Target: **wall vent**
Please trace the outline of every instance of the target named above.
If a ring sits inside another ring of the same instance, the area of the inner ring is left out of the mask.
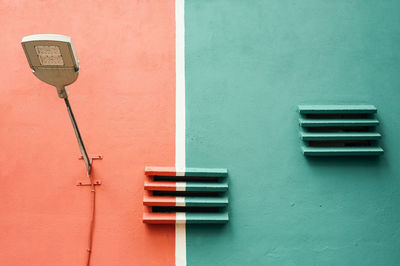
[[[301,129],[300,136],[304,143],[302,147],[303,154],[307,156],[375,156],[383,154],[383,149],[378,145],[378,141],[381,137],[380,133],[376,132],[376,127],[380,124],[376,116],[377,108],[372,105],[299,105],[300,118],[299,121]]]
[[[228,196],[227,169],[186,168],[185,171],[179,172],[173,167],[146,167],[145,170],[146,179],[144,185],[144,195],[143,202],[144,208],[143,219],[143,223],[160,224],[191,223],[226,223],[229,219],[227,210],[228,202]]]

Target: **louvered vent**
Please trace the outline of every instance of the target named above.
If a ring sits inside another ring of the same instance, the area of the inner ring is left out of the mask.
[[[145,223],[161,224],[188,223],[225,223],[229,220],[227,211],[228,201],[227,190],[228,192],[227,173],[227,169],[221,169],[186,168],[184,172],[177,172],[174,167],[146,167],[145,171],[146,177],[144,185],[144,197],[143,202],[144,206],[143,221]]]
[[[376,117],[377,108],[372,105],[299,105],[300,118],[299,121],[301,129],[300,136],[304,143],[302,147],[303,154],[307,156],[375,156],[383,153],[383,149],[378,145],[378,141],[382,136],[375,130],[379,123]]]

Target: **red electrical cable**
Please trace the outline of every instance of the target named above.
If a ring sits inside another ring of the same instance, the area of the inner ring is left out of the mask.
[[[95,222],[95,212],[96,194],[95,185],[91,176],[89,175],[91,186],[91,213],[90,228],[88,242],[88,246],[87,250],[88,254],[87,259],[87,266],[90,266],[91,255],[92,251],[93,237]]]

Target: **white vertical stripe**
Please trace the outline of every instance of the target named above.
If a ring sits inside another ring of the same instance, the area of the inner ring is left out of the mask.
[[[183,169],[184,170],[180,169],[177,169],[176,167],[176,171],[175,175],[178,176],[185,176],[185,170]]]
[[[185,58],[184,19],[184,0],[175,0],[175,9],[176,43],[176,119],[176,135],[175,142],[176,146],[175,151],[175,166],[177,172],[184,172],[185,166]],[[177,213],[176,220],[177,218],[175,229],[175,264],[178,266],[186,266],[186,234],[185,219],[182,219],[182,214]]]
[[[186,214],[183,212],[177,212],[176,215],[176,223],[181,225],[185,225],[186,219]]]
[[[176,172],[184,172],[185,166],[185,77],[184,38],[184,0],[176,0],[175,5],[176,34],[176,139],[175,162]]]
[[[174,206],[179,206],[184,207],[185,205],[185,198],[183,197],[175,197],[175,203],[176,205]]]
[[[186,182],[176,182],[176,191],[186,191]]]

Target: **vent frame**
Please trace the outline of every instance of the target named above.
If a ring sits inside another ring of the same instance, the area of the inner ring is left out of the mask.
[[[145,174],[143,203],[144,207],[143,218],[143,222],[149,224],[202,223],[200,224],[226,223],[229,221],[228,208],[229,201],[228,196],[228,171],[224,168],[189,168],[179,171],[173,167],[145,167]]]
[[[300,116],[299,120],[300,130],[299,134],[303,144],[301,147],[302,151],[305,156],[377,156],[383,154],[383,150],[378,143],[382,136],[375,130],[379,125],[379,119],[376,117],[377,109],[374,105],[299,105],[298,109]]]

